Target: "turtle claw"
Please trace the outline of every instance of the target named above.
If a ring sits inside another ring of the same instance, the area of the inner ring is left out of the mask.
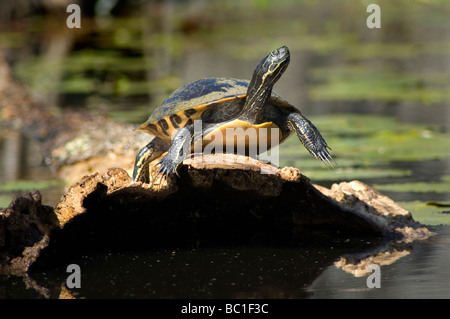
[[[163,158],[157,165],[160,166],[159,171],[158,169],[158,174],[160,174],[164,177],[166,177],[172,174],[172,173],[176,173],[178,165],[173,161],[169,159],[167,159],[167,156]]]
[[[314,154],[314,158],[315,157],[320,160],[326,164],[330,165],[332,168],[336,168],[333,165],[333,163],[337,165],[337,164],[330,154],[328,150],[329,149],[330,149],[327,145],[325,148],[321,150]]]

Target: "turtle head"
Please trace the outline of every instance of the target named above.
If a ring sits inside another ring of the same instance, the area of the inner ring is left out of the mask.
[[[272,89],[274,84],[281,76],[288,66],[290,59],[290,54],[288,49],[285,45],[275,50],[274,50],[259,63],[255,70],[251,81],[248,87],[246,101],[241,114],[239,118],[252,123],[260,123],[263,117],[264,111],[272,94]]]
[[[261,61],[255,70],[254,77],[258,77],[263,84],[269,84],[273,85],[281,76],[284,72],[288,66],[290,59],[290,53],[286,45],[274,50]]]

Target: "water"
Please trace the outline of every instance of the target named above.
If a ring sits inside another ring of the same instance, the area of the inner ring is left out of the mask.
[[[441,1],[400,1],[394,5],[388,2],[381,2],[382,28],[377,30],[366,28],[366,7],[361,1],[296,1],[280,1],[226,2],[176,1],[150,2],[142,7],[127,6],[120,8],[117,16],[83,17],[81,30],[65,28],[66,13],[48,15],[23,13],[23,19],[8,20],[8,5],[2,12],[0,45],[2,53],[12,65],[14,75],[30,89],[35,99],[52,110],[81,109],[106,114],[118,120],[136,124],[144,121],[155,107],[180,85],[204,77],[216,76],[249,79],[256,64],[268,51],[285,44],[290,47],[292,58],[289,68],[274,88],[277,92],[300,109],[318,126],[332,148],[339,167],[333,171],[326,170],[303,150],[294,137],[282,146],[280,164],[298,166],[313,182],[326,186],[336,182],[358,179],[376,187],[411,211],[415,219],[429,226],[436,234],[427,240],[414,242],[392,263],[381,267],[381,288],[367,288],[367,276],[357,278],[334,265],[343,256],[357,255],[378,247],[377,243],[367,240],[315,245],[301,242],[267,245],[267,243],[206,245],[140,250],[93,252],[70,256],[57,265],[35,269],[28,278],[0,276],[0,298],[57,298],[68,275],[64,268],[70,263],[80,264],[82,271],[82,288],[71,291],[74,296],[92,298],[448,298],[450,283],[449,264],[450,218],[448,206],[450,199],[450,125],[450,72],[449,5]],[[44,204],[55,206],[66,186],[55,182],[60,178],[44,164],[36,137],[1,127],[0,207],[6,207],[14,196],[38,188],[43,194]],[[433,201],[441,203],[444,207],[426,205]],[[85,14],[94,9],[83,8]]]
[[[448,298],[450,294],[450,273],[447,267],[449,263],[449,244],[450,226],[439,226],[430,228],[437,234],[428,240],[415,243],[409,253],[392,264],[381,267],[381,288],[367,288],[367,277],[356,278],[335,267],[328,267],[321,275],[307,290],[312,293],[311,298],[406,298],[420,299],[427,298]]]
[[[448,280],[449,276],[450,230],[449,226],[438,226],[431,229],[436,234],[428,240],[416,242],[403,250],[391,251],[389,258],[384,257],[386,265],[380,267],[380,288],[368,288],[368,276],[357,277],[336,266],[341,257],[358,256],[377,247],[374,243],[363,242],[323,245],[257,245],[205,247],[89,254],[71,255],[70,261],[81,266],[81,288],[71,290],[73,296],[79,298],[261,298],[416,298],[448,298],[450,291]],[[26,281],[18,277],[1,277],[1,298],[55,298],[59,296],[60,285],[65,284],[71,272],[65,272],[68,259],[58,265],[45,269],[38,269],[31,272],[31,287],[25,288]]]

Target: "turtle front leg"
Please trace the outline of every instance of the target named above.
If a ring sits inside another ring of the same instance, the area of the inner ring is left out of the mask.
[[[149,164],[155,159],[163,154],[168,148],[168,144],[156,136],[153,140],[139,151],[136,157],[133,173],[133,182],[137,182],[139,181],[146,182],[150,182],[149,169]]]
[[[305,117],[300,113],[290,113],[287,117],[287,124],[290,129],[296,132],[297,136],[308,151],[316,158],[332,166],[331,162],[333,160],[328,150],[331,150],[317,128]]]
[[[213,131],[218,127],[219,127],[224,123],[215,123],[213,124],[202,124],[198,127],[197,124],[187,126],[181,129],[177,132],[173,138],[171,143],[167,155],[157,164],[161,166],[160,167],[159,171],[163,176],[167,176],[177,171],[177,167],[181,164],[183,160],[187,158],[190,153],[192,145],[198,140],[206,136],[209,132]]]
[[[196,138],[201,137],[201,131],[198,137],[194,137],[194,125],[190,125],[181,129],[177,132],[173,138],[168,151],[167,155],[157,164],[160,166],[159,171],[163,176],[167,176],[175,172],[176,172],[178,166],[190,153],[192,143],[194,142]]]

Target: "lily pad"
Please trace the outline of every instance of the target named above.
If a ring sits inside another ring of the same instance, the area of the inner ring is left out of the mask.
[[[396,121],[393,117],[373,115],[335,114],[331,115],[311,117],[312,122],[319,128],[332,150],[332,155],[341,167],[356,166],[363,165],[367,167],[398,161],[420,161],[434,159],[450,159],[450,148],[442,147],[444,145],[450,145],[450,135],[439,132],[438,128],[427,125],[404,123]],[[298,157],[302,152],[295,137],[291,137],[286,143],[280,146],[280,159]],[[298,167],[302,168],[302,162],[298,162]],[[317,168],[322,165],[317,162]]]
[[[421,192],[444,193],[450,193],[450,184],[447,182],[440,183],[418,182],[414,182],[412,183],[403,183],[381,184],[374,184],[373,186],[377,189],[381,191],[406,192]]]
[[[63,185],[61,181],[42,181],[22,180],[13,181],[0,184],[0,192],[15,192],[22,191],[27,192],[25,191],[41,190]]]
[[[12,196],[4,195],[0,195],[0,209],[5,208],[9,205],[12,199]]]
[[[399,202],[399,205],[411,212],[415,220],[423,224],[430,225],[450,225],[450,213],[449,215],[450,208],[440,207],[429,205],[425,202],[417,201],[411,202]],[[446,201],[448,202],[443,202],[443,204],[450,205],[450,201]]]

